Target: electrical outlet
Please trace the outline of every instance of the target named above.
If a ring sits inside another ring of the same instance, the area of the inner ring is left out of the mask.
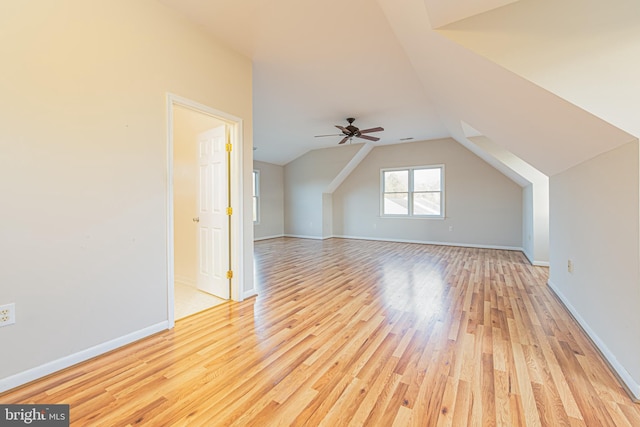
[[[567,270],[569,273],[573,273],[573,269],[574,269],[572,260],[568,260],[567,265]]]
[[[12,304],[8,304],[0,306],[0,327],[7,326],[15,323],[15,303],[10,303]]]

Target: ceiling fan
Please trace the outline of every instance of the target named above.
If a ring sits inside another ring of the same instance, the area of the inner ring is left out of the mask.
[[[381,138],[365,135],[364,134],[375,132],[384,131],[383,127],[378,127],[362,130],[352,124],[356,120],[353,118],[348,118],[346,119],[349,124],[345,127],[338,125],[334,126],[343,132],[341,134],[319,135],[315,137],[339,136],[343,136],[343,139],[338,144],[344,144],[347,140],[351,140],[354,137],[372,141],[377,141]]]

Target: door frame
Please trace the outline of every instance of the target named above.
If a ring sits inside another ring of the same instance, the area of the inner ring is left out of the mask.
[[[180,106],[194,111],[194,112],[211,116],[225,123],[229,130],[232,147],[230,159],[231,172],[228,176],[232,179],[230,187],[232,207],[235,214],[231,216],[231,223],[229,231],[231,248],[231,269],[234,273],[231,283],[231,292],[230,299],[234,301],[242,301],[244,295],[241,291],[244,287],[243,261],[244,245],[242,222],[243,203],[242,192],[242,181],[243,171],[242,167],[243,127],[243,122],[240,118],[168,92],[167,100],[167,237],[167,312],[169,328],[173,328],[175,324],[174,299],[174,282],[175,278],[174,265],[174,224],[173,158],[174,106]]]

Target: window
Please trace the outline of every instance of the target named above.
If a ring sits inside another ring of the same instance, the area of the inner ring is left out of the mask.
[[[252,187],[253,203],[253,223],[259,223],[259,171],[254,169],[253,174],[253,180],[252,178],[253,183]]]
[[[444,165],[431,166],[381,170],[381,186],[382,190],[381,205],[382,216],[429,217],[444,218]]]

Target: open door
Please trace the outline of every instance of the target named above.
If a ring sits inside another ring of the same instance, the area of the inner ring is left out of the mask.
[[[185,254],[190,260],[181,265],[188,276],[179,279],[190,279],[191,285],[224,299],[242,300],[248,296],[255,295],[255,288],[245,289],[244,258],[245,246],[243,205],[243,152],[242,119],[188,99],[172,94],[167,94],[167,251],[167,322],[169,329],[175,326],[175,297],[176,267],[174,179],[185,179],[188,186],[189,210],[179,214],[180,224],[189,224],[191,220],[197,221],[188,227],[182,227],[184,231],[190,229],[191,248],[198,252]],[[216,119],[219,123],[198,125],[198,130],[189,141],[197,141],[196,153],[188,153],[190,161],[198,169],[196,173],[184,175],[174,172],[174,125],[175,107],[184,108]],[[233,215],[227,215],[227,207],[234,209]],[[202,179],[203,185],[198,184]]]
[[[199,289],[224,299],[229,299],[229,279],[227,275],[229,264],[229,251],[228,247],[229,237],[227,207],[228,176],[225,145],[226,141],[226,130],[224,125],[200,134],[198,138],[198,156],[199,174],[197,208],[197,216],[193,220],[198,223],[197,232],[198,262],[197,285]]]

